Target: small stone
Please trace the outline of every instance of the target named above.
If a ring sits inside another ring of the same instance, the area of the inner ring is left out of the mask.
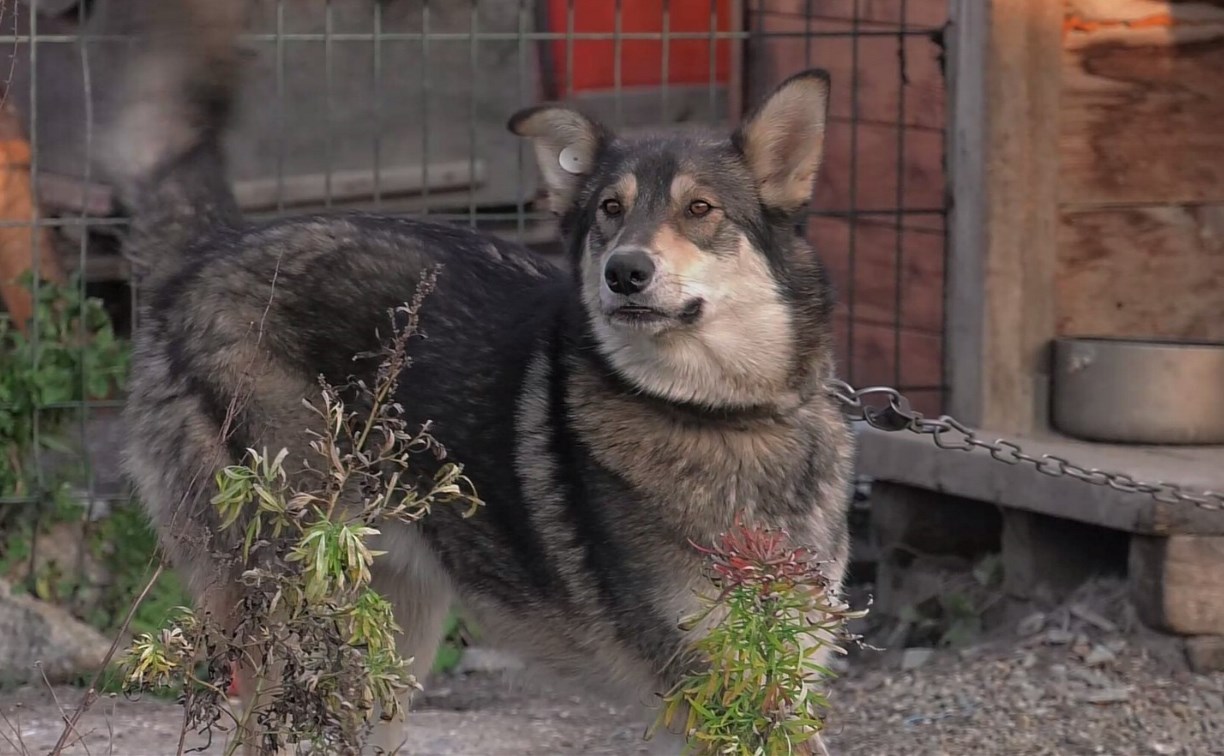
[[[978,645],[970,646],[957,651],[957,655],[963,660],[972,660],[983,656],[988,650],[986,646],[979,643]]]
[[[1154,742],[1149,745],[1153,753],[1159,756],[1171,756],[1177,753],[1177,747],[1173,745],[1158,742]]]
[[[1034,635],[1040,632],[1044,629],[1046,621],[1046,615],[1041,612],[1036,612],[1027,616],[1018,623],[1017,628],[1017,633],[1022,636],[1029,636]]]
[[[1110,687],[1109,680],[1100,674],[1092,670],[1080,667],[1073,667],[1069,670],[1072,677],[1076,678],[1093,687],[1104,689]]]
[[[1195,673],[1204,674],[1224,671],[1224,636],[1199,636],[1185,639],[1185,653],[1191,668]]]
[[[906,649],[902,655],[900,664],[902,671],[913,671],[923,666],[931,659],[934,654],[934,650],[929,648],[916,647]]]
[[[112,643],[96,630],[76,619],[63,609],[25,594],[13,593],[7,581],[0,579],[0,679],[11,682],[43,683],[43,677],[52,684],[68,682],[83,674],[92,673],[102,665]]]
[[[1024,685],[1022,688],[1022,694],[1024,698],[1029,704],[1033,704],[1040,700],[1045,695],[1043,690],[1038,687],[1030,685]]]
[[[1044,636],[1045,642],[1050,645],[1067,645],[1071,643],[1076,639],[1073,633],[1057,628],[1051,628]]]
[[[1092,625],[1105,632],[1112,633],[1117,631],[1117,625],[1088,608],[1078,604],[1074,604],[1069,607],[1069,611],[1072,615],[1085,622]]]
[[[1119,703],[1123,703],[1129,700],[1131,690],[1127,687],[1115,687],[1096,690],[1092,690],[1083,695],[1083,700],[1089,703],[1100,705]]]
[[[1102,645],[1095,645],[1084,657],[1084,663],[1090,667],[1094,667],[1112,663],[1117,660],[1116,654],[1108,648]]]

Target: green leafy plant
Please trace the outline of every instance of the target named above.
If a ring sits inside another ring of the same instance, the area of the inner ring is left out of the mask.
[[[0,386],[0,497],[26,497],[38,494],[32,482],[31,459],[37,450],[62,447],[56,436],[82,400],[101,399],[122,388],[128,370],[129,352],[125,343],[116,337],[111,321],[100,300],[84,296],[79,278],[74,277],[64,286],[41,280],[35,287],[30,273],[21,281],[34,295],[34,313],[24,333],[5,315],[0,315]]]
[[[131,600],[148,578],[156,551],[156,540],[138,507],[120,507],[96,523],[85,523],[85,512],[72,493],[72,483],[86,477],[83,465],[60,465],[53,478],[39,481],[32,469],[39,453],[48,450],[64,451],[63,431],[83,402],[106,398],[123,389],[129,369],[129,345],[117,336],[101,300],[84,296],[79,276],[63,284],[40,280],[36,288],[30,272],[19,282],[33,293],[34,311],[23,332],[6,314],[0,317],[0,437],[0,497],[31,499],[36,503],[39,517],[7,521],[0,543],[0,575],[17,573],[32,556],[32,545],[50,529],[64,523],[81,523],[76,531],[89,558],[106,577],[105,583],[88,585],[77,563],[42,562],[15,588],[30,590],[37,598],[65,605],[80,617],[104,632],[115,631]],[[146,630],[161,626],[172,606],[183,603],[184,594],[173,574],[165,573],[133,621],[133,629]],[[96,596],[84,606],[73,600],[84,587]]]
[[[399,696],[420,687],[395,646],[396,627],[390,603],[371,586],[373,561],[383,554],[370,545],[386,522],[413,523],[438,505],[459,505],[470,515],[480,503],[460,465],[446,460],[444,450],[429,433],[429,426],[409,428],[394,397],[399,375],[408,367],[407,342],[417,331],[419,309],[434,280],[428,277],[413,302],[392,312],[393,333],[372,386],[356,381],[339,390],[321,382],[321,401],[306,405],[317,414],[319,431],[309,431],[311,456],[303,475],[289,469],[289,453],[249,450],[244,464],[227,467],[217,475],[214,501],[224,529],[236,534],[243,585],[239,627],[227,629],[185,608],[161,631],[141,634],[121,660],[129,692],[181,689],[188,728],[209,732],[220,720],[234,660],[253,672],[260,688],[250,692],[256,701],[238,719],[228,753],[249,742],[273,751],[289,744],[306,743],[329,753],[358,752],[363,743],[371,714],[377,707],[387,719],[400,714]],[[421,455],[433,457],[432,474],[419,472]]]
[[[88,531],[87,544],[108,579],[97,602],[83,619],[106,634],[114,633],[120,628],[133,596],[138,595],[149,579],[156,564],[158,548],[156,536],[139,506],[129,505],[117,508]],[[175,573],[167,570],[157,578],[143,602],[138,606],[129,627],[130,631],[136,633],[151,632],[161,628],[171,619],[178,607],[188,602],[187,592]]]
[[[857,640],[847,631],[847,622],[866,613],[852,611],[832,593],[819,563],[807,550],[790,546],[787,533],[738,524],[711,547],[697,547],[707,558],[710,579],[719,593],[703,599],[703,610],[683,623],[695,636],[690,672],[666,696],[659,724],[672,728],[684,716],[683,731],[688,737],[688,753],[705,755],[756,756],[808,753],[823,727],[828,703],[822,689],[834,674],[818,661],[824,652],[841,652],[845,643]]]
[[[458,615],[453,613],[448,617],[445,631],[444,640],[436,655],[433,666],[433,672],[442,673],[454,670],[461,658],[464,645],[464,639],[470,634],[471,629],[465,621]]]
[[[1003,575],[1001,555],[994,553],[983,556],[968,570],[952,569],[946,570],[937,586],[924,595],[917,596],[899,612],[897,619],[901,624],[898,633],[906,645],[931,646],[951,648],[965,648],[978,641],[984,632],[984,617],[1000,600]]]

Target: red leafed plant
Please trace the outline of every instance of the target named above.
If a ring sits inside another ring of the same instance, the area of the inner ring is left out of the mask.
[[[684,730],[688,738],[688,753],[704,755],[773,756],[819,752],[819,736],[829,704],[822,690],[834,674],[820,662],[827,651],[843,652],[846,644],[857,640],[847,629],[847,621],[863,616],[866,611],[853,611],[833,592],[820,562],[810,550],[793,545],[787,532],[736,522],[733,528],[720,536],[714,546],[692,545],[706,558],[714,595],[702,597],[703,610],[685,621],[684,627],[696,633],[693,649],[702,662],[666,695],[661,723],[671,728],[682,711],[687,713]]]

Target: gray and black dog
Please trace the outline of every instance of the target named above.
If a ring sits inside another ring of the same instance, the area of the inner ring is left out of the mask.
[[[440,506],[416,525],[387,525],[374,580],[395,606],[405,656],[432,659],[453,601],[459,600],[487,636],[545,666],[613,685],[649,710],[677,677],[674,660],[687,641],[677,622],[696,609],[704,562],[691,543],[711,543],[737,519],[785,530],[825,561],[835,586],[841,583],[848,552],[846,517],[854,440],[826,385],[833,374],[830,288],[815,252],[795,234],[796,216],[808,205],[822,156],[829,87],[827,74],[809,70],[784,81],[731,135],[711,133],[624,138],[573,110],[547,104],[514,114],[508,127],[531,142],[573,266],[568,274],[515,244],[459,227],[365,214],[295,217],[258,225],[243,223],[224,172],[221,142],[242,69],[237,44],[246,11],[240,0],[130,0],[125,31],[144,35],[122,64],[112,103],[101,113],[106,170],[132,217],[130,252],[147,263],[128,404],[127,469],[170,557],[202,605],[223,615],[236,605],[236,582],[215,554],[227,547],[210,500],[215,471],[240,460],[247,448],[287,449],[300,460],[316,419],[302,404],[317,397],[319,376],[335,384],[371,376],[375,366],[353,356],[378,351],[390,310],[412,299],[424,270],[442,265],[398,397],[413,424],[431,421],[434,435],[467,472],[486,506],[469,518]],[[402,724],[390,723],[372,735],[380,748],[399,745]],[[679,753],[678,737],[657,746]]]

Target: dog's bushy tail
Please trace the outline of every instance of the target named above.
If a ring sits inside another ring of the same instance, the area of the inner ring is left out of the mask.
[[[97,145],[100,166],[132,220],[127,249],[136,261],[157,270],[180,258],[184,250],[206,232],[241,222],[240,214],[225,173],[221,138],[230,119],[242,61],[237,39],[245,25],[247,0],[129,0],[102,5],[91,23],[97,33],[130,37],[132,44],[108,45],[107,61],[114,87],[101,96]]]

